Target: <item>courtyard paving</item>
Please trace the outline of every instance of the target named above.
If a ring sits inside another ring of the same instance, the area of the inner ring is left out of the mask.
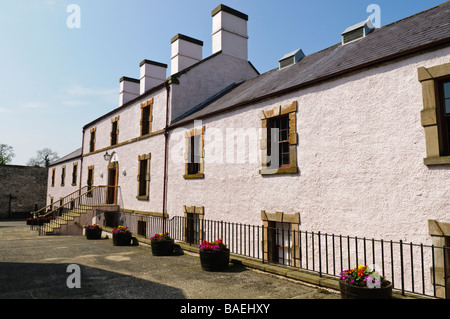
[[[9,221],[0,221],[0,295],[0,299],[228,299],[340,299],[340,295],[333,291],[253,270],[237,265],[231,265],[227,271],[216,273],[205,272],[201,269],[199,258],[194,254],[187,252],[174,256],[160,257],[152,256],[150,247],[143,245],[125,247],[113,246],[111,239],[87,240],[82,236],[39,236],[21,221]],[[67,282],[75,283],[73,270],[67,268],[73,264],[79,266],[81,288],[69,288]]]

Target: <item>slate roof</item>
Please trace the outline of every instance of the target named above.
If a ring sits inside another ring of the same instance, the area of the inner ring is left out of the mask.
[[[171,123],[175,126],[241,106],[259,101],[277,94],[284,94],[327,79],[393,59],[438,45],[450,43],[450,0],[440,5],[375,30],[364,38],[344,45],[340,43],[318,52],[307,56],[294,65],[281,69],[274,69],[256,77],[235,85],[236,87],[229,92],[214,99],[210,99],[195,108],[196,112],[187,112],[185,118],[178,118],[176,123]]]
[[[80,158],[81,157],[82,149],[80,148],[76,150],[55,161],[50,164],[50,166],[53,166],[64,162],[70,160],[72,160],[76,158]]]

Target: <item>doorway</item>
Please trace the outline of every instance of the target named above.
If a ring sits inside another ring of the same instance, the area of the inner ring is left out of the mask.
[[[107,204],[115,204],[117,200],[117,194],[118,176],[118,162],[113,162],[108,165],[107,192]]]

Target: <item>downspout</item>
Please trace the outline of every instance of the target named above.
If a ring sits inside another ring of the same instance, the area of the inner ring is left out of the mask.
[[[83,162],[84,146],[85,130],[83,127],[82,136],[82,144],[80,160],[80,166],[79,189],[79,196],[81,196],[82,180],[83,166]]]
[[[168,134],[169,112],[169,106],[170,90],[170,86],[166,80],[165,84],[166,92],[166,119],[164,131],[164,144],[165,142],[164,151],[164,164],[163,197],[163,208],[162,212],[163,222],[163,233],[167,232],[166,231],[166,227],[165,222],[167,207],[166,208],[167,194],[167,178],[168,144]]]

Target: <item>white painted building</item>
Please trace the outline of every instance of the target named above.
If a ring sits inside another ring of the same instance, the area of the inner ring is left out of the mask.
[[[77,160],[80,170],[76,187],[91,185],[120,185],[122,210],[158,215],[164,212],[169,219],[175,216],[196,216],[201,219],[280,227],[289,229],[429,244],[450,238],[449,195],[450,69],[450,2],[375,30],[368,21],[348,29],[342,36],[342,43],[305,57],[300,49],[280,59],[280,67],[260,75],[247,58],[247,15],[222,5],[212,11],[213,54],[205,59],[201,55],[202,41],[179,34],[172,39],[171,76],[166,75],[167,65],[147,60],[141,61],[141,79],[121,78],[119,107],[83,127],[82,155]],[[72,188],[60,186],[58,172],[56,182],[48,187],[48,197],[55,199],[71,192]],[[49,176],[60,170],[61,162],[50,167]],[[107,162],[103,156],[107,153],[112,156]],[[266,258],[272,258],[265,247]]]

